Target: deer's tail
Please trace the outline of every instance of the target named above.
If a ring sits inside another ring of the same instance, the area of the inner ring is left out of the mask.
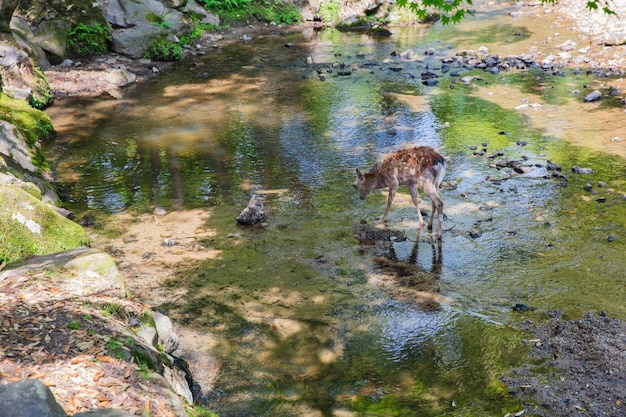
[[[436,188],[437,190],[443,181],[446,171],[446,162],[443,156],[439,155],[434,161],[433,168],[435,175],[435,182]]]

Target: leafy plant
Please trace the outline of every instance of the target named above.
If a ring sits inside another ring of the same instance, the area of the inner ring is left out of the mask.
[[[125,360],[124,350],[125,346],[124,342],[112,337],[107,341],[107,351],[110,356],[115,358],[121,361]]]
[[[81,324],[80,321],[74,320],[67,324],[67,328],[71,330],[77,330],[81,328]]]
[[[108,25],[98,23],[91,25],[85,25],[84,23],[80,23],[71,29],[68,35],[68,43],[71,53],[77,56],[91,56],[104,54],[108,49],[108,44],[112,39]]]
[[[167,38],[160,38],[154,43],[144,55],[145,58],[153,60],[167,61],[171,61],[180,60],[182,57],[182,48],[180,44],[166,39]]]
[[[326,23],[330,23],[337,22],[339,19],[340,14],[339,5],[336,1],[332,0],[334,1],[322,3],[319,8],[318,17],[321,20]]]
[[[266,0],[261,4],[257,4],[251,8],[251,14],[256,18],[262,21],[273,22],[280,24],[294,24],[300,22],[302,18],[298,10],[294,4],[280,1],[270,0]]]
[[[217,12],[222,12],[245,11],[251,3],[251,0],[200,0],[200,3],[208,10],[213,10]]]
[[[106,317],[112,317],[124,320],[126,319],[126,313],[124,310],[123,306],[113,303],[109,303],[104,306],[103,309],[102,315]]]

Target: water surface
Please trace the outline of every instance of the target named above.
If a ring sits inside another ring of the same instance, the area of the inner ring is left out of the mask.
[[[616,124],[614,108],[587,108],[564,88],[556,96],[542,87],[545,83],[578,85],[592,81],[588,76],[571,73],[556,79],[537,74],[487,76],[480,71],[481,82],[468,87],[447,76],[435,87],[425,87],[419,75],[459,49],[488,45],[495,49],[519,40],[523,48],[541,41],[541,29],[526,27],[532,20],[516,22],[515,31],[496,30],[511,23],[504,14],[473,20],[457,28],[399,27],[389,39],[333,30],[281,36],[220,48],[150,82],[135,87],[122,99],[64,99],[48,111],[61,135],[46,151],[55,168],[68,207],[79,214],[113,215],[126,210],[149,211],[156,207],[178,210],[202,207],[212,212],[207,226],[217,233],[203,243],[221,252],[220,257],[180,270],[167,286],[186,295],[163,305],[176,324],[212,333],[217,341],[206,348],[221,362],[219,377],[207,395],[208,407],[225,416],[355,415],[498,416],[521,409],[498,379],[525,358],[525,333],[514,329],[525,318],[541,319],[541,312],[560,308],[573,317],[591,309],[625,319],[625,160],[598,140],[589,146],[567,127],[573,106],[576,122],[609,137]],[[448,179],[458,187],[440,191],[445,203],[444,241],[439,249],[425,233],[418,239],[415,212],[407,192],[397,197],[390,218],[390,229],[403,230],[410,239],[379,247],[361,244],[354,237],[355,225],[372,225],[383,212],[387,193],[375,193],[362,203],[353,188],[355,167],[365,169],[387,152],[413,145],[431,145],[448,158]],[[268,221],[265,228],[240,229],[234,219],[255,191],[263,195]],[[514,109],[518,99],[551,103],[539,118]],[[495,166],[504,159],[521,161],[525,174]],[[400,62],[397,54],[410,47],[420,54],[418,61]],[[381,267],[380,259],[392,259],[397,270],[410,271],[410,279]],[[565,178],[552,178],[546,168],[548,159],[560,165]],[[569,169],[576,165],[593,168],[593,175],[576,175]],[[537,312],[514,313],[511,308],[521,302]],[[499,36],[483,38],[486,26]],[[427,48],[435,48],[435,55],[421,55]],[[351,75],[337,75],[344,68],[351,68]]]

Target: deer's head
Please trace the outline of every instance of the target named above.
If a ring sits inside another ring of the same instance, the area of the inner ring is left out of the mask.
[[[376,164],[375,163],[368,173],[363,174],[359,169],[356,169],[357,178],[357,182],[356,187],[359,192],[360,198],[361,200],[365,200],[366,198],[373,189],[376,179],[376,174],[380,165]]]

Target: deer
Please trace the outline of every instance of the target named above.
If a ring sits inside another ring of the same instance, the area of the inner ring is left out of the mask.
[[[419,186],[430,199],[432,203],[432,211],[427,230],[432,234],[432,228],[435,214],[438,218],[437,238],[440,242],[442,238],[443,202],[439,195],[437,190],[441,184],[446,171],[446,162],[443,156],[430,146],[419,146],[413,148],[400,150],[386,156],[380,164],[376,163],[368,173],[362,173],[357,167],[357,186],[361,200],[365,200],[372,190],[389,187],[387,205],[382,222],[387,223],[388,217],[393,200],[400,185],[406,185],[410,192],[412,200],[416,208],[418,217],[420,234],[425,223],[419,208],[419,197],[417,187]]]

